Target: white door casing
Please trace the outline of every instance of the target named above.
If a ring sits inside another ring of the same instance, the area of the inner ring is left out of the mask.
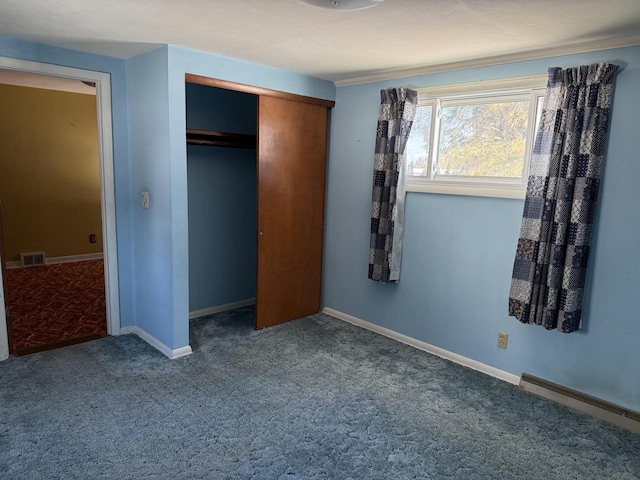
[[[96,83],[97,128],[98,136],[101,188],[101,205],[104,253],[107,329],[108,335],[118,335],[120,331],[120,321],[117,250],[114,172],[110,74],[106,73],[11,58],[5,57],[0,57],[0,69],[14,70],[24,72],[42,74]],[[8,347],[7,328],[5,312],[5,300],[2,293],[2,280],[0,277],[0,361],[8,358]]]

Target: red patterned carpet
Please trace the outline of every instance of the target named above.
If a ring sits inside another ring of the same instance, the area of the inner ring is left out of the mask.
[[[10,332],[14,355],[22,355],[107,336],[103,264],[103,260],[85,261],[7,270],[7,292],[10,321]]]

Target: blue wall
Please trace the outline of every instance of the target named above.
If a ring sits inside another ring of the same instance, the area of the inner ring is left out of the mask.
[[[256,201],[256,151],[252,149],[243,149],[202,146],[187,146],[187,159],[189,219],[189,310],[196,311],[255,297],[256,279],[256,226],[257,222]],[[257,96],[193,84],[187,84],[186,89],[187,128],[251,134],[255,135],[257,123]]]
[[[120,312],[121,326],[133,325],[135,321],[133,308],[134,290],[131,257],[132,251],[131,208],[129,184],[128,105],[126,66],[125,60],[100,55],[96,55],[19,40],[0,35],[0,56],[109,73],[111,77],[112,122],[113,142],[116,222],[118,257]]]
[[[636,186],[640,178],[640,132],[636,115],[640,107],[640,46],[622,49],[444,73],[338,88],[332,120],[328,178],[323,305],[517,375],[526,372],[640,411],[640,349],[637,344],[640,337],[640,254],[636,245],[640,232],[640,189]],[[410,192],[407,197],[402,273],[399,285],[383,285],[367,280],[371,188],[379,89],[400,86],[423,87],[546,73],[548,66],[566,67],[603,61],[623,66],[618,74],[608,152],[602,183],[598,217],[594,236],[582,332],[566,334],[520,323],[506,314],[510,279],[524,201],[518,200]],[[506,351],[496,347],[497,331],[509,332],[509,345]]]
[[[172,231],[171,187],[172,181],[170,170],[171,166],[169,135],[168,76],[168,48],[164,46],[127,60],[129,99],[131,182],[133,246],[133,266],[135,285],[135,317],[137,326],[171,348],[179,348],[186,343],[176,345],[174,336],[173,295]],[[150,208],[144,209],[141,205],[141,194],[144,190],[150,194]]]

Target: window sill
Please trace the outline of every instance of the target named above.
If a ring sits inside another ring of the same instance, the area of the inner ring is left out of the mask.
[[[467,183],[463,184],[459,183],[435,182],[415,182],[408,181],[406,184],[406,192],[413,192],[462,195],[517,199],[525,199],[526,187],[522,186],[500,185],[476,185]]]

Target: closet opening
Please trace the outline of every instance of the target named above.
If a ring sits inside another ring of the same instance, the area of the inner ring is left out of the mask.
[[[256,143],[258,95],[186,82],[186,101],[189,262],[189,319],[193,320],[228,311],[229,315],[242,323],[250,323],[250,329],[254,326],[255,311],[257,258],[257,170]],[[190,344],[199,343],[193,337]]]

